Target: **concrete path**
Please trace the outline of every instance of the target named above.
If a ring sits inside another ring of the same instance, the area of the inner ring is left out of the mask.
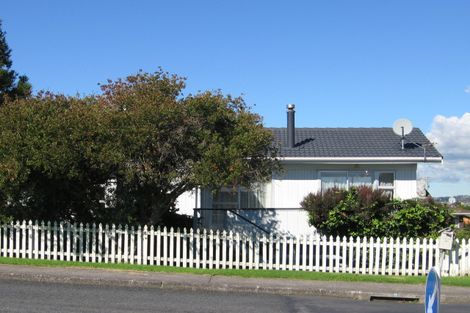
[[[71,267],[61,268],[10,265],[0,265],[0,279],[10,279],[43,282],[52,282],[97,285],[122,286],[151,287],[156,288],[216,291],[266,293],[289,295],[304,295],[329,296],[362,300],[371,300],[371,298],[399,298],[416,299],[422,303],[424,299],[424,285],[416,285],[381,283],[312,281],[281,279],[247,278],[220,276],[132,271],[93,269]],[[442,286],[441,291],[441,303],[451,303],[470,304],[470,288]]]

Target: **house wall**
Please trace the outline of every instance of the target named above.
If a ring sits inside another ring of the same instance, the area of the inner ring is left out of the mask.
[[[271,202],[269,207],[278,208],[299,208],[301,202],[306,195],[312,192],[315,193],[321,191],[321,184],[320,175],[321,171],[363,171],[367,170],[374,180],[376,172],[383,171],[393,171],[395,174],[395,185],[394,192],[396,198],[407,199],[416,197],[416,164],[399,164],[395,165],[365,164],[350,165],[334,164],[300,164],[298,165],[284,165],[284,172],[279,174],[275,174],[270,185],[271,191]],[[301,210],[280,210],[277,215],[279,220],[279,228],[282,233],[301,234],[314,232],[314,227],[308,225],[308,220],[307,213]]]
[[[199,205],[196,201],[200,202],[196,199],[198,198],[196,193],[197,193],[196,189],[193,190],[188,192],[184,193],[178,197],[176,202],[176,206],[178,209],[178,213],[192,216],[194,212],[194,208],[199,207]]]
[[[276,210],[252,211],[239,212],[246,218],[270,232],[295,235],[315,232],[314,227],[308,225],[308,217],[306,212],[300,209],[300,203],[307,194],[319,192],[321,188],[321,171],[367,171],[374,182],[377,172],[381,171],[394,172],[395,176],[394,198],[407,199],[416,197],[416,164],[289,164],[285,164],[283,173],[273,174],[271,182],[264,185],[265,191],[265,208]],[[241,232],[260,232],[257,228],[229,212],[224,227]],[[196,205],[196,199],[194,191],[192,194],[185,194],[178,198],[178,205],[181,213],[192,214],[192,210]],[[211,192],[202,190],[199,197],[200,208],[211,208]],[[211,227],[211,211],[201,211],[201,222],[200,227]]]

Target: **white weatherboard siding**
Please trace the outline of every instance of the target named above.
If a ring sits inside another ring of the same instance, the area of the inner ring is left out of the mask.
[[[176,206],[178,209],[178,213],[192,216],[193,214],[193,210],[196,206],[199,207],[196,202],[196,190],[186,192],[181,195],[177,198]]]
[[[396,198],[403,199],[408,199],[417,197],[417,186],[416,182],[417,176],[416,177],[417,167],[416,163],[407,165],[397,166],[395,174],[395,184]]]
[[[261,211],[256,213],[252,211],[239,212],[270,232],[275,233],[296,235],[313,233],[315,229],[308,225],[307,213],[300,209],[300,203],[307,194],[321,192],[321,176],[323,172],[339,171],[344,172],[360,172],[367,173],[374,185],[380,172],[393,173],[395,178],[393,190],[395,198],[408,199],[417,197],[416,178],[417,164],[306,164],[284,164],[284,172],[273,174],[272,181],[264,186],[265,194],[264,207],[274,209],[263,215]],[[212,208],[212,194],[207,191],[203,191],[198,198],[195,192],[187,192],[179,197],[177,205],[181,214],[192,215],[195,207]],[[229,212],[224,226],[228,229],[232,228],[245,233],[253,231],[259,232],[255,227],[236,217]],[[211,227],[212,220],[211,211],[202,211],[202,227]]]
[[[305,166],[285,165],[283,173],[273,175],[271,187],[271,208],[282,208],[287,210],[278,210],[276,215],[279,223],[279,232],[284,233],[289,233],[294,235],[311,233],[316,230],[308,224],[308,216],[306,212],[301,210],[288,210],[286,209],[300,208],[300,203],[307,194],[311,192],[315,192],[320,189],[321,184],[317,177],[317,172],[312,166]]]

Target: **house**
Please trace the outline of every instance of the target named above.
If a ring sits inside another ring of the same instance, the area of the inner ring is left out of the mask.
[[[279,148],[279,158],[284,170],[280,173],[273,173],[271,181],[265,184],[261,184],[251,190],[240,188],[235,189],[228,187],[220,189],[217,193],[199,189],[182,195],[178,200],[178,205],[182,213],[193,215],[194,210],[195,225],[201,227],[223,229],[245,232],[280,233],[296,235],[316,231],[313,227],[309,226],[306,212],[300,209],[300,203],[308,193],[316,193],[331,187],[349,188],[353,186],[368,185],[382,190],[394,198],[407,199],[425,195],[425,190],[418,190],[417,175],[417,164],[425,162],[442,162],[443,158],[421,131],[415,127],[407,136],[399,136],[390,128],[296,128],[294,106],[289,104],[287,112],[288,119],[286,128],[270,128],[274,136],[275,143]]]

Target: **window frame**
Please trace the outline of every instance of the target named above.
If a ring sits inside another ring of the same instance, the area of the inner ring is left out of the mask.
[[[367,177],[371,178],[370,186],[374,189],[392,190],[392,196],[396,195],[395,194],[395,171],[389,170],[382,170],[358,169],[347,169],[343,170],[320,170],[318,173],[318,177],[320,181],[320,192],[324,192],[323,188],[322,179],[324,173],[346,173],[346,190],[350,190],[351,186],[351,178],[354,176],[350,174],[353,173],[368,172]],[[379,183],[378,181],[380,173],[393,173],[393,187],[386,187],[378,188]]]
[[[391,191],[392,193],[392,197],[390,198],[394,199],[396,194],[396,175],[395,171],[391,170],[379,170],[374,173],[375,178],[373,183],[373,187],[378,190]],[[392,186],[380,186],[380,175],[382,174],[391,174],[393,175]]]

